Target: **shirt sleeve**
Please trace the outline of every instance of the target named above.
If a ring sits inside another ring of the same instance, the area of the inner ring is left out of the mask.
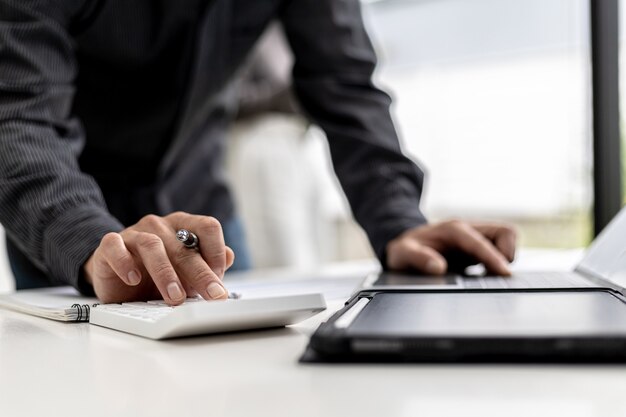
[[[107,232],[121,230],[122,226],[107,210],[101,191],[93,178],[80,171],[77,159],[84,143],[83,131],[79,122],[70,115],[74,91],[73,83],[77,70],[72,43],[68,30],[72,16],[83,8],[82,1],[60,2],[37,0],[0,0],[0,221],[6,229],[7,235],[35,266],[45,272],[53,282],[68,283],[84,292],[89,290],[82,278],[82,266]]]
[[[419,208],[424,176],[420,168],[402,153],[389,111],[391,98],[373,85],[372,76],[376,63],[376,56],[363,24],[359,0],[293,0],[283,10],[281,19],[295,56],[294,74],[294,87],[302,106],[327,134],[334,168],[349,201],[355,218],[365,230],[381,263],[386,267],[386,246],[388,242],[410,228],[424,224],[426,220]]]

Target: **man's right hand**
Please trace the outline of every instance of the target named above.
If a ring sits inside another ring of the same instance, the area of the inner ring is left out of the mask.
[[[164,217],[153,215],[146,216],[137,223],[118,233],[109,233],[103,237],[99,246],[85,264],[84,269],[86,280],[93,285],[96,295],[103,303],[122,302],[163,298],[169,305],[179,305],[189,296],[201,295],[206,300],[227,298],[228,294],[222,283],[223,274],[234,262],[234,252],[225,245],[221,225],[215,218],[177,212]],[[189,249],[176,239],[176,231],[183,228],[191,231],[199,237],[199,249]]]

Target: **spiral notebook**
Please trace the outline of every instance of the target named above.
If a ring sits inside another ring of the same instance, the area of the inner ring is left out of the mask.
[[[22,290],[9,294],[0,295],[0,307],[18,312],[59,321],[70,322],[84,322],[89,321],[90,308],[99,301],[95,298],[83,297],[73,287],[54,287],[50,288],[29,290]]]

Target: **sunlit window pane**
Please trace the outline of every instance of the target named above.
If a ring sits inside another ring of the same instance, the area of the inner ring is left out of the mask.
[[[388,0],[364,3],[366,21],[381,59],[378,80],[395,98],[394,114],[407,151],[420,160],[427,169],[428,183],[424,207],[432,219],[452,216],[466,218],[486,218],[516,222],[521,227],[523,244],[528,246],[571,247],[585,245],[590,239],[591,171],[591,118],[588,2],[584,0]]]

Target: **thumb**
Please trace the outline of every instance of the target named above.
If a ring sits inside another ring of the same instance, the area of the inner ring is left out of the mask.
[[[405,241],[389,247],[387,257],[387,265],[392,269],[398,270],[415,269],[423,273],[434,275],[440,275],[445,273],[447,269],[447,263],[443,256],[433,249],[414,241],[406,241]]]

